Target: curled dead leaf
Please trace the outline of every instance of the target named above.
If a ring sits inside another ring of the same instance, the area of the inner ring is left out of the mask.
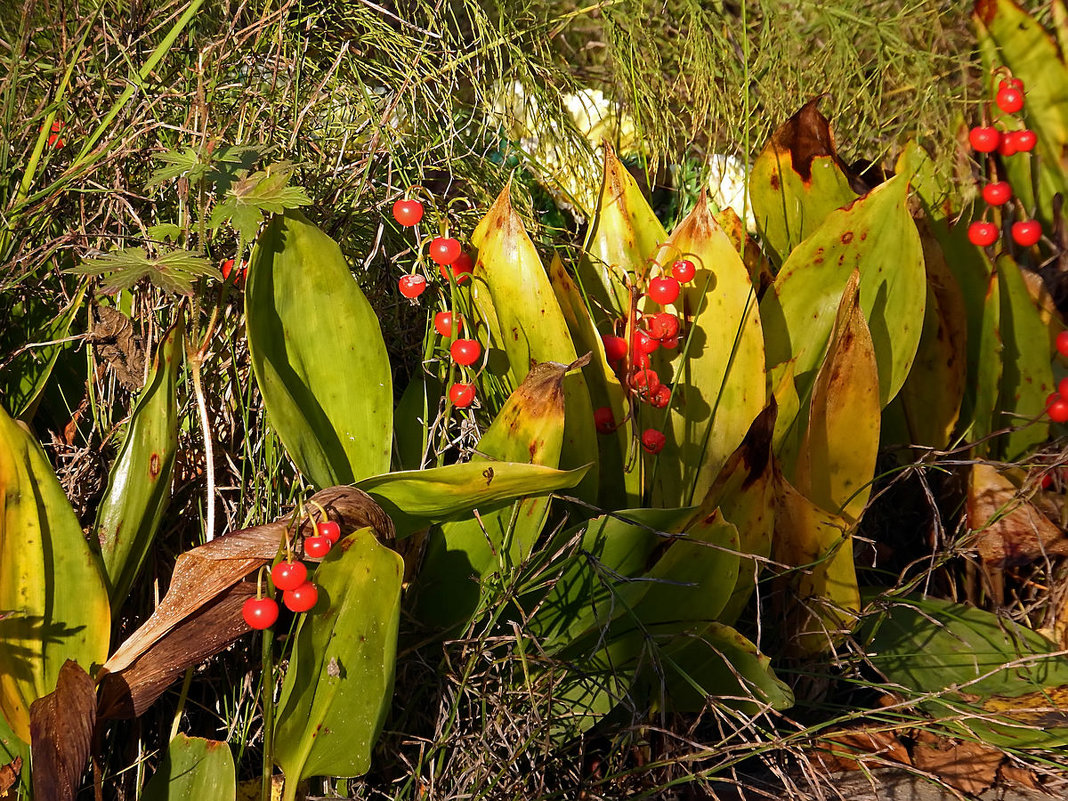
[[[1022,494],[1015,484],[990,465],[978,464],[972,468],[969,480],[967,504],[967,525],[977,533],[976,546],[983,563],[988,567],[1001,568],[1024,565],[1046,556],[1068,555],[1068,540],[1063,531]]]
[[[32,702],[30,709],[33,796],[40,801],[73,801],[80,786],[80,781],[89,757],[93,733],[96,722],[96,694],[93,680],[79,664],[68,659],[60,670],[55,691]]]
[[[998,769],[1004,758],[1004,754],[1000,749],[974,742],[964,742],[957,744],[944,739],[934,744],[919,743],[914,747],[912,756],[916,767],[934,774],[950,785],[966,793],[977,795],[991,786],[996,778]]]

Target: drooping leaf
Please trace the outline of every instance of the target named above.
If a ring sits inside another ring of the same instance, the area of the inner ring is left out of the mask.
[[[1054,643],[1014,622],[982,610],[938,600],[910,597],[880,600],[865,618],[859,636],[873,666],[898,688],[922,700],[920,705],[949,729],[994,745],[1015,748],[1059,748],[1068,743],[1068,662]]]
[[[90,752],[96,719],[96,697],[94,683],[83,667],[68,659],[60,669],[55,690],[33,702],[30,709],[32,748],[32,778],[35,797],[49,801],[73,801],[81,785],[81,780]]]
[[[860,607],[860,597],[854,566],[851,532],[844,520],[821,509],[803,496],[780,476],[778,480],[775,519],[774,560],[798,569],[790,578],[787,594],[782,600],[788,635],[787,648],[794,653],[813,654],[826,651],[855,625]]]
[[[108,581],[113,612],[125,601],[155,537],[171,496],[171,480],[177,447],[178,412],[176,390],[183,349],[184,317],[180,311],[178,320],[164,335],[159,346],[148,383],[138,399],[122,446],[109,474],[109,483],[99,507],[93,533],[99,543]]]
[[[26,431],[0,408],[0,711],[21,741],[30,742],[30,704],[54,690],[63,664],[70,658],[87,670],[105,660],[110,636],[110,615],[102,566],[84,538],[76,516],[43,451]]]
[[[235,801],[237,788],[235,763],[229,746],[226,742],[190,737],[180,733],[170,741],[164,758],[159,767],[145,786],[142,796],[143,801],[177,801],[181,799],[197,799],[201,801]]]
[[[511,388],[518,386],[534,364],[545,362],[574,363],[578,358],[565,319],[538,254],[510,200],[510,188],[506,186],[472,234],[471,241],[479,250],[472,281],[472,295],[475,305],[483,319],[497,321],[494,335],[501,338],[490,343],[505,350],[508,358]],[[565,429],[560,465],[565,470],[592,465],[575,495],[592,502],[596,500],[598,481],[596,434],[589,394],[583,373],[576,371],[564,379]]]
[[[785,123],[777,129],[754,163],[749,180],[754,215],[764,240],[780,263],[784,262],[794,248],[818,228],[831,211],[845,206],[856,198],[843,165],[838,156],[829,123],[818,110],[820,96],[808,103]]]
[[[692,212],[678,225],[657,257],[660,264],[669,264],[681,254],[695,263],[696,276],[683,290],[676,305],[685,319],[687,341],[671,363],[674,376],[666,445],[656,461],[654,498],[659,505],[674,507],[701,501],[722,466],[742,441],[754,419],[765,406],[766,383],[763,336],[757,301],[747,270],[725,233],[717,225],[704,193]],[[669,368],[654,360],[665,376]],[[654,423],[663,417],[654,413]]]
[[[175,294],[192,295],[194,281],[200,277],[215,276],[216,269],[204,258],[186,250],[159,250],[151,254],[145,248],[135,247],[108,253],[100,257],[84,260],[80,266],[67,269],[62,272],[102,278],[101,290],[107,294],[114,294],[131,288],[143,278],[164,291]]]
[[[254,371],[270,421],[297,467],[318,487],[346,484],[389,470],[392,438],[392,380],[387,354],[376,315],[351,274],[337,244],[297,212],[274,217],[254,248],[245,294],[248,340]]]
[[[815,379],[809,410],[809,418],[796,469],[796,486],[800,492],[823,509],[854,523],[860,518],[869,497],[879,449],[880,413],[878,374],[871,335],[859,304],[859,273],[855,271],[848,281],[840,303],[827,352]]]
[[[320,594],[319,607],[302,621],[282,689],[276,731],[275,759],[286,775],[285,801],[295,800],[297,783],[308,776],[323,775],[350,777],[364,774],[370,767],[371,751],[383,726],[391,702],[399,621],[401,584],[404,570],[402,557],[379,543],[371,529],[364,528],[339,541],[315,573]]]
[[[842,291],[854,269],[859,270],[861,303],[874,344],[879,372],[880,401],[884,407],[896,396],[913,363],[922,328],[926,295],[926,278],[920,237],[906,205],[908,185],[904,175],[895,176],[849,206],[830,213],[819,228],[792,251],[760,305],[760,317],[765,333],[768,369],[792,360],[799,396],[807,399],[820,360],[827,344]]]
[[[630,286],[638,286],[644,278],[650,260],[668,236],[634,179],[619,160],[611,146],[606,141],[603,145],[604,155],[604,169],[596,213],[590,224],[578,267],[578,276],[583,290],[599,310],[595,321],[624,317],[630,305]]]

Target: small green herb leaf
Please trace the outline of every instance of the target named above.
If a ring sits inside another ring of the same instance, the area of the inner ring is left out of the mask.
[[[289,185],[294,166],[287,162],[278,162],[268,166],[265,170],[241,176],[228,190],[225,198],[214,209],[210,218],[210,226],[214,231],[227,221],[246,239],[254,238],[264,213],[275,214],[310,204],[311,200],[302,188]]]
[[[143,248],[129,248],[84,261],[81,266],[68,269],[63,272],[100,277],[104,280],[101,288],[103,292],[112,294],[131,287],[144,277],[165,291],[177,294],[191,294],[193,281],[199,276],[215,276],[215,270],[206,259],[184,250],[173,250],[150,254]]]

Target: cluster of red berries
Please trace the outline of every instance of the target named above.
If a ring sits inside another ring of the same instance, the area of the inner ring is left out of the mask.
[[[231,274],[234,270],[235,261],[232,257],[223,261],[220,266],[220,271],[224,281],[228,280]],[[243,283],[247,274],[248,261],[243,261],[240,269],[238,269],[235,279],[235,283]]]
[[[614,368],[622,384],[634,398],[661,410],[670,404],[671,390],[651,366],[651,355],[660,348],[675,352],[679,345],[680,321],[676,315],[666,310],[638,317],[636,313],[629,339],[614,335],[602,336],[606,359]],[[687,259],[679,259],[672,264],[671,274],[654,277],[649,281],[645,296],[649,300],[661,306],[671,305],[678,299],[682,284],[692,281],[696,273],[695,265]],[[650,454],[659,454],[666,442],[666,436],[658,429],[648,428],[641,433],[641,446]],[[594,411],[595,426],[600,434],[610,434],[618,428],[610,407],[600,407]]]
[[[1057,392],[1051,393],[1046,399],[1046,412],[1051,421],[1057,423],[1068,422],[1068,377],[1060,381]],[[1057,336],[1055,342],[1056,349],[1062,357],[1068,358],[1068,331],[1061,331]]]
[[[453,237],[439,236],[429,240],[428,251],[431,260],[437,265],[443,282],[455,281],[459,285],[468,280],[474,268],[472,260],[459,241]],[[439,311],[434,316],[434,329],[441,337],[452,340],[449,346],[449,353],[453,362],[465,368],[470,367],[478,361],[482,353],[481,346],[477,340],[458,337],[464,325],[463,317],[450,311]],[[394,219],[403,227],[413,227],[423,219],[424,207],[420,201],[413,199],[400,199],[395,202],[393,208]],[[474,402],[476,386],[468,381],[455,383],[450,386],[448,394],[450,402],[458,408],[467,408]],[[422,274],[414,273],[401,277],[398,284],[401,294],[410,299],[418,298],[427,288],[426,279]]]
[[[47,140],[47,145],[57,150],[62,148],[65,143],[64,139],[60,136],[60,132],[64,129],[64,123],[58,120],[56,120],[51,124],[50,133]]]
[[[303,562],[294,560],[288,553],[286,559],[274,565],[270,572],[271,580],[276,590],[282,590],[282,602],[293,613],[307,612],[314,608],[318,600],[318,587],[307,578],[307,569]],[[244,620],[251,628],[259,630],[271,627],[278,619],[279,607],[274,598],[262,595],[262,583],[258,588],[257,597],[246,599],[242,611]],[[336,522],[327,520],[316,524],[316,534],[305,538],[303,544],[305,557],[322,558],[340,538],[340,527]]]
[[[976,151],[982,153],[992,153],[996,151],[1001,157],[1008,157],[1021,152],[1030,152],[1035,146],[1037,138],[1034,132],[1026,128],[1003,132],[991,125],[973,127],[969,133],[969,142]],[[1024,88],[1021,80],[1014,78],[1000,81],[995,101],[999,109],[1007,114],[1014,114],[1022,110],[1024,103]],[[1038,221],[1031,219],[1014,222],[1011,228],[1011,235],[1015,243],[1022,247],[1030,247],[1038,243],[1042,235],[1041,225]],[[985,247],[993,245],[999,239],[999,228],[995,223],[985,220],[979,220],[971,223],[968,229],[968,240],[976,246]],[[995,180],[983,186],[981,193],[984,200],[989,206],[1000,207],[1012,199],[1012,188],[1005,180]]]

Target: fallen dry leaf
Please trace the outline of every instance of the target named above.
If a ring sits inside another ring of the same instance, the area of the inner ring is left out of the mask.
[[[1015,765],[1007,761],[1000,766],[998,773],[999,784],[1006,784],[1024,787],[1027,789],[1039,791],[1042,789],[1040,784],[1036,781],[1035,774],[1028,768],[1021,765]]]
[[[821,738],[818,745],[811,755],[828,772],[861,770],[863,765],[870,768],[872,762],[891,762],[912,766],[912,761],[906,748],[894,732],[883,731],[864,727],[832,732]]]
[[[22,761],[21,757],[15,757],[13,761],[6,765],[0,766],[0,798],[5,798],[9,797],[9,792],[15,785],[19,778],[22,767]]]
[[[34,701],[30,707],[30,714],[32,781],[36,801],[72,801],[77,793],[89,756],[93,732],[96,722],[96,696],[94,682],[82,667],[72,660],[67,660],[60,670],[55,691]]]
[[[913,749],[912,756],[915,767],[936,775],[949,785],[966,793],[979,795],[993,784],[1004,755],[1000,749],[980,744],[967,742],[956,744],[944,739],[935,744],[918,743]]]
[[[967,507],[967,525],[977,533],[977,549],[985,565],[994,568],[1003,568],[1028,564],[1046,555],[1068,555],[1068,538],[1060,528],[1021,494],[1014,484],[990,465],[978,464],[972,468],[969,480]]]

